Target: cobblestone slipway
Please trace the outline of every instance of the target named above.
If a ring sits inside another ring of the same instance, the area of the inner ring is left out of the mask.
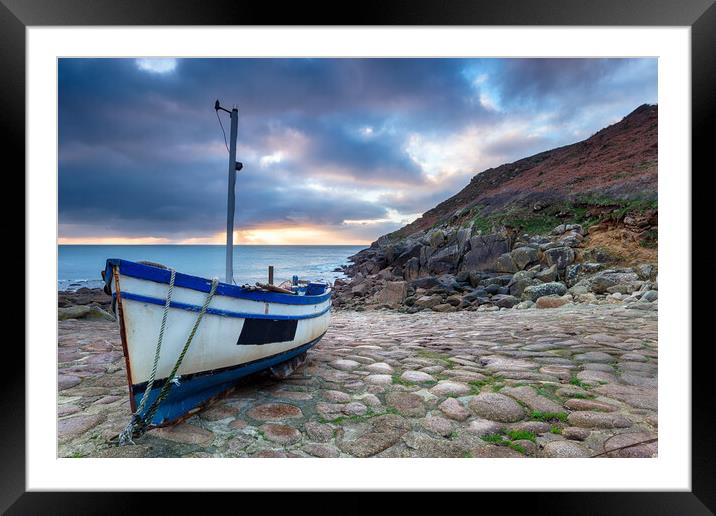
[[[562,308],[476,312],[402,314],[390,311],[335,311],[327,335],[309,354],[308,362],[287,380],[277,381],[261,375],[245,379],[235,391],[198,415],[174,427],[154,430],[137,440],[135,446],[115,447],[107,442],[125,426],[130,414],[119,332],[115,323],[77,320],[59,321],[58,455],[62,457],[456,457],[655,457],[657,453],[657,312],[631,309],[616,305],[571,305]]]

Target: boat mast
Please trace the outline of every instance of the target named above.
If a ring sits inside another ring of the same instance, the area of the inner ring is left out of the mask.
[[[233,284],[233,236],[235,205],[235,195],[236,173],[243,168],[242,163],[236,161],[237,125],[238,127],[238,110],[235,105],[230,111],[220,106],[218,99],[215,104],[215,110],[223,110],[230,114],[231,123],[230,130],[228,180],[227,217],[226,270],[225,283]]]
[[[236,146],[238,118],[238,109],[234,106],[230,114],[231,120],[229,158],[228,192],[227,211],[227,233],[226,256],[226,274],[225,283],[233,284],[233,234],[235,207],[236,162]]]

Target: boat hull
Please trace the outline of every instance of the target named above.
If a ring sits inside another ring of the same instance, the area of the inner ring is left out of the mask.
[[[330,316],[330,288],[314,289],[313,295],[280,294],[245,289],[220,282],[177,372],[178,382],[172,382],[170,391],[152,418],[149,426],[164,426],[194,414],[210,402],[233,387],[239,378],[284,363],[301,355],[317,343],[327,330]],[[150,381],[169,285],[170,271],[161,268],[119,260],[109,260],[104,278],[116,301],[116,308],[125,356],[132,411],[136,411]],[[155,379],[144,410],[158,397],[189,336],[212,284],[209,280],[176,273]]]

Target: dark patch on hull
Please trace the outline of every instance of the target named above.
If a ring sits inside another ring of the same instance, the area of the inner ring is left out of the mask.
[[[250,319],[246,319],[236,345],[258,345],[281,342],[291,341],[295,338],[298,320]]]

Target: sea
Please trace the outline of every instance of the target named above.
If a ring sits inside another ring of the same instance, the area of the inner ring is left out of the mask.
[[[58,245],[58,291],[73,291],[83,287],[98,288],[103,286],[100,270],[104,270],[107,258],[118,258],[134,261],[146,260],[163,264],[180,272],[207,278],[218,277],[223,281],[225,273],[225,246],[221,245]],[[274,283],[278,284],[298,274],[299,279],[332,281],[345,275],[337,269],[349,263],[347,258],[367,246],[339,245],[254,245],[246,246],[238,245],[234,247],[233,263],[235,284],[241,285],[267,281],[269,264],[274,266]]]

